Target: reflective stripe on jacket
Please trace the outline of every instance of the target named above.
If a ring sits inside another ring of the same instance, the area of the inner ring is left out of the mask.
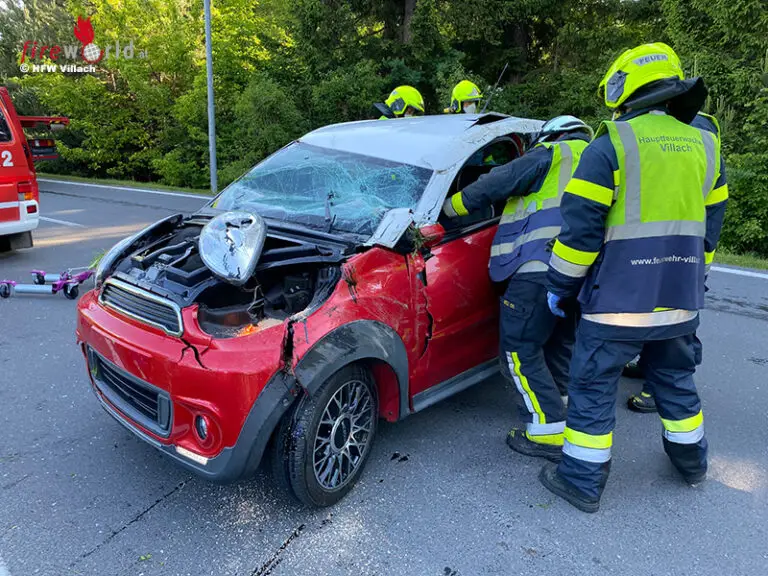
[[[536,146],[548,148],[552,151],[552,160],[548,171],[538,191],[519,197],[511,197],[506,203],[500,223],[492,245],[489,266],[490,277],[494,281],[502,281],[512,276],[522,265],[527,264],[525,271],[546,271],[550,256],[552,240],[560,233],[562,222],[559,208],[562,195],[575,170],[581,155],[588,143],[582,140],[567,140],[551,143],[541,143]]]

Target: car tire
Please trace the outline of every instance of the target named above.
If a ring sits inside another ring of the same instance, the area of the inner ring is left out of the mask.
[[[325,507],[336,503],[350,491],[361,475],[371,451],[376,432],[378,416],[378,399],[374,379],[368,370],[356,363],[341,369],[322,384],[315,394],[303,397],[282,420],[274,440],[274,450],[272,456],[272,470],[278,484],[287,485],[295,497],[305,504],[316,507]]]

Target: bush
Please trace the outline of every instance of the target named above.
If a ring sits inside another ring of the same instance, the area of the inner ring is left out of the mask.
[[[728,250],[738,253],[751,252],[764,257],[768,256],[768,154],[746,153],[748,154],[732,154],[727,159],[727,174],[730,198],[721,238],[721,245]]]

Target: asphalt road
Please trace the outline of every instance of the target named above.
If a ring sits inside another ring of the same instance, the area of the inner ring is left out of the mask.
[[[350,496],[330,510],[304,509],[273,487],[267,474],[231,486],[219,486],[197,479],[130,434],[101,410],[88,386],[83,361],[74,341],[75,305],[62,297],[16,297],[0,303],[0,575],[196,575],[281,576],[298,574],[455,576],[486,575],[766,575],[768,566],[768,279],[714,271],[700,335],[704,343],[704,362],[698,374],[710,446],[710,480],[695,489],[681,483],[663,454],[658,417],[636,415],[619,406],[612,472],[599,514],[587,515],[554,498],[536,480],[541,463],[511,452],[504,443],[505,432],[515,421],[512,393],[496,378],[395,425],[383,424],[364,476]],[[176,211],[192,211],[203,202],[198,198],[42,182],[42,222],[34,249],[0,256],[0,276],[20,280],[34,267],[51,271],[87,264],[95,253],[145,225]],[[624,382],[622,399],[639,384]]]

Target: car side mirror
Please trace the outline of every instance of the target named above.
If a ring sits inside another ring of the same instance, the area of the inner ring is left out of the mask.
[[[441,224],[437,223],[421,227],[419,230],[422,241],[422,246],[426,248],[431,248],[439,244],[444,240],[446,232],[444,227]]]

